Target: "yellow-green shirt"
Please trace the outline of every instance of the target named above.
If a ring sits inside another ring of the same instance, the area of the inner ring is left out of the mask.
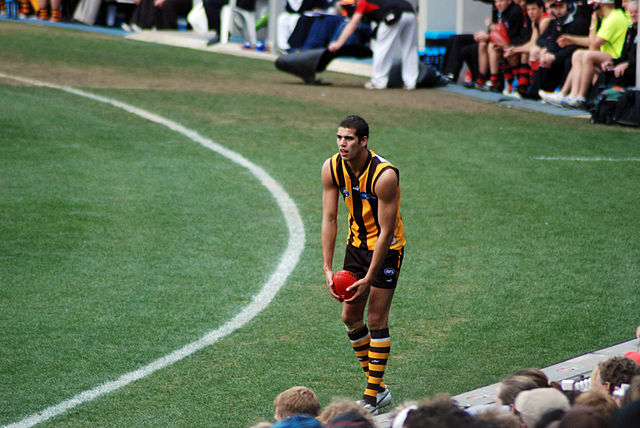
[[[602,24],[596,35],[606,41],[600,47],[601,52],[609,53],[614,59],[620,57],[624,42],[627,29],[631,24],[631,21],[621,9],[615,8],[608,16],[603,19]]]

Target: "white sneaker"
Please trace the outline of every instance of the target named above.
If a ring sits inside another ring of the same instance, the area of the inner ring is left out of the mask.
[[[562,101],[563,103],[565,97],[558,91],[559,92],[553,92],[553,93],[540,90],[538,93],[541,99],[546,103],[553,105],[562,107]]]
[[[518,91],[512,89],[510,92],[509,90],[506,86],[502,93],[504,95],[513,98],[518,99],[522,99],[522,97]]]
[[[586,100],[582,97],[575,97],[568,96],[563,100],[562,105],[565,107],[579,109],[584,109]]]
[[[377,394],[377,404],[376,406],[378,409],[389,406],[391,404],[392,398],[390,391],[388,387],[385,388],[385,389]]]
[[[358,404],[368,412],[372,415],[374,416],[378,414],[378,409],[377,407],[367,403],[362,400],[358,400],[357,403]]]
[[[368,82],[363,86],[367,89],[374,90],[372,89],[379,90],[386,89],[384,88],[380,87],[373,84],[373,82]]]

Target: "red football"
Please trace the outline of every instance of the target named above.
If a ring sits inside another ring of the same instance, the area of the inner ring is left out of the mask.
[[[332,280],[335,288],[336,293],[343,299],[347,299],[352,297],[355,294],[348,291],[347,292],[347,288],[354,284],[355,282],[359,280],[358,276],[354,273],[346,270],[342,270],[337,272],[333,274]]]

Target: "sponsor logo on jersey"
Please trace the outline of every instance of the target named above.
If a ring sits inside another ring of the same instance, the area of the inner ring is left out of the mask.
[[[376,200],[378,198],[374,195],[369,193],[361,193],[361,198],[368,201],[372,200]]]
[[[358,192],[360,191],[359,186],[355,185],[357,186],[352,186],[352,190],[354,191],[358,191]]]
[[[343,188],[345,187],[341,188],[341,191],[346,199],[347,198],[350,196],[350,192],[345,188]]]

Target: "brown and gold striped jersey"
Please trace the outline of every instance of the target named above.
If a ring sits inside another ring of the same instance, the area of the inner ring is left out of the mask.
[[[391,168],[395,171],[399,178],[399,171],[385,159],[369,150],[368,160],[357,178],[338,153],[333,156],[330,163],[332,180],[342,194],[349,212],[348,220],[349,228],[348,245],[363,249],[373,250],[380,232],[378,220],[378,200],[374,190],[376,182],[382,171]],[[400,213],[400,186],[398,182],[398,211],[394,233],[390,249],[395,250],[402,249],[406,243],[402,219]]]

